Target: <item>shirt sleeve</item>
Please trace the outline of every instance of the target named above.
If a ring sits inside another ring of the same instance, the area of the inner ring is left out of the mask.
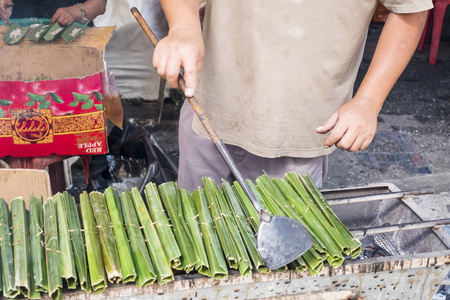
[[[390,11],[394,13],[414,13],[428,10],[433,8],[433,5],[432,0],[380,0],[381,3]]]

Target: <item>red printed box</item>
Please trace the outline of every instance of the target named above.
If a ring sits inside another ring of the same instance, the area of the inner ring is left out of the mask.
[[[103,61],[98,49],[92,47],[76,46],[67,47],[65,46],[25,45],[23,46],[8,46],[0,47],[0,156],[27,157],[47,156],[52,154],[63,155],[79,155],[102,154],[107,152],[106,129],[106,118],[104,112],[102,82]]]

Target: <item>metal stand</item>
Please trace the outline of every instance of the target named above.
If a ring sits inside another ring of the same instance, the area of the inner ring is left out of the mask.
[[[164,96],[166,81],[165,79],[161,78],[160,81],[158,97],[157,102],[157,106],[158,116],[156,122],[157,125],[159,125],[161,120],[163,108],[164,100]]]

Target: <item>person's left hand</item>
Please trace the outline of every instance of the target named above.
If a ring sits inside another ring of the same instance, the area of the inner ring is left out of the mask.
[[[12,0],[0,0],[0,18],[7,24],[11,24],[10,20],[9,19],[12,14],[13,7],[13,3]]]
[[[351,100],[342,106],[321,126],[316,129],[316,133],[324,134],[332,130],[324,144],[325,148],[334,145],[339,148],[353,152],[366,149],[370,144],[375,136],[377,125],[377,117],[379,112],[371,104],[369,99],[359,98],[356,97]]]
[[[52,18],[50,23],[52,24],[56,22],[61,26],[65,26],[69,25],[75,21],[79,20],[81,17],[81,13],[80,9],[76,6],[71,6],[67,7],[59,8],[55,13]]]

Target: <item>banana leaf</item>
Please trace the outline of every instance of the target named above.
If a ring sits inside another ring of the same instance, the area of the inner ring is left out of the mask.
[[[16,44],[21,41],[28,31],[29,30],[29,26],[21,26],[16,22],[14,22],[14,23],[10,25],[4,34],[3,33],[2,39],[5,44],[12,45]]]
[[[37,42],[43,38],[43,37],[50,28],[51,27],[47,24],[39,24],[39,25],[31,29],[29,33],[26,36],[27,39],[32,42]]]
[[[88,274],[87,265],[87,261],[86,254],[84,248],[85,243],[81,225],[80,218],[75,200],[66,190],[63,194],[64,198],[63,205],[67,220],[72,244],[72,248],[79,282],[82,289],[83,290],[89,293],[91,292],[91,288]]]
[[[166,256],[169,261],[171,268],[179,270],[183,269],[181,258],[182,254],[173,232],[169,221],[161,202],[160,196],[156,187],[155,183],[148,183],[145,188],[145,196],[149,210],[151,218],[154,222],[154,226],[156,230],[163,247]]]
[[[315,238],[318,241],[322,248],[326,249],[329,254],[327,258],[328,263],[334,268],[342,265],[344,258],[342,254],[343,248],[333,239],[337,239],[340,235],[335,228],[328,224],[321,213],[315,210],[315,205],[307,205],[294,191],[285,180],[279,179],[272,179],[275,184],[285,197],[285,198],[292,206],[301,217],[302,219],[314,233]]]
[[[182,218],[182,211],[180,195],[177,186],[175,182],[167,182],[160,185],[159,188],[160,195],[166,209],[167,209],[171,222],[173,231],[177,242],[182,254],[181,260],[183,269],[187,274],[194,269],[199,260],[199,258],[196,253],[191,236]],[[146,187],[146,192],[148,187],[152,186],[156,188],[156,185],[149,183]]]
[[[204,191],[215,226],[224,254],[230,268],[237,269],[238,267],[238,259],[237,254],[232,241],[231,235],[228,229],[222,214],[214,188],[215,184],[212,179],[204,177],[206,178],[202,178],[202,182],[204,189]]]
[[[58,234],[60,257],[61,275],[66,281],[67,287],[70,289],[75,289],[77,285],[77,277],[75,263],[72,246],[67,217],[66,215],[67,209],[64,204],[65,198],[62,193],[58,193],[53,196],[53,198],[56,208],[57,214]]]
[[[248,198],[244,191],[238,182],[234,182],[233,186],[233,190],[237,196],[239,202],[246,216],[249,223],[253,229],[256,238],[259,228],[259,223],[260,215],[259,213]],[[247,179],[247,183],[256,200],[267,212],[271,211],[267,207],[267,205],[252,181],[248,180]],[[278,272],[283,272],[287,270],[289,266],[284,266],[277,269]]]
[[[122,272],[123,280],[122,278],[123,283],[134,282],[137,276],[130,245],[124,226],[121,207],[119,198],[118,194],[116,190],[108,186],[104,193],[108,210],[110,215],[117,247],[119,256],[120,264]]]
[[[29,231],[30,235],[30,245],[33,250],[33,254],[31,256],[33,277],[35,282],[36,291],[47,293],[48,292],[47,273],[45,258],[44,235],[43,210],[43,201],[42,197],[36,197],[31,194],[29,207],[30,209],[29,215],[30,217],[30,227]]]
[[[52,198],[48,198],[44,204],[44,228],[45,240],[46,262],[48,281],[48,290],[49,296],[53,299],[58,299],[62,297],[62,281],[60,260],[57,217],[56,206]]]
[[[182,216],[183,220],[186,225],[186,232],[189,233],[192,240],[194,244],[195,250],[199,260],[195,267],[195,268],[199,273],[210,277],[210,270],[209,266],[208,259],[203,241],[200,227],[198,223],[198,214],[192,197],[188,190],[180,189],[179,192],[180,192],[182,209]]]
[[[66,27],[61,35],[62,38],[68,43],[72,41],[77,37],[84,31],[87,26],[87,22],[86,24],[82,24],[77,22],[73,22],[73,23]]]
[[[30,288],[28,296],[28,299],[41,299],[41,294],[38,290],[37,292],[34,275],[32,271],[33,266],[32,265],[31,256],[32,258],[31,250],[29,253],[28,263],[29,265],[28,267],[30,271],[29,278],[30,276]],[[27,240],[27,243],[29,244],[29,248],[30,246],[29,240]]]
[[[28,240],[28,218],[24,200],[21,196],[16,198],[12,199],[10,204],[11,208],[12,229],[14,249],[14,262],[15,284],[24,297],[29,297],[30,285],[30,272],[29,268],[30,264],[28,260],[30,250]]]
[[[347,246],[344,252],[349,255],[353,258],[358,257],[362,250],[361,244],[350,232],[340,220],[334,212],[329,206],[326,200],[312,180],[308,175],[303,176],[299,176],[304,186],[313,200],[317,206],[327,218],[332,226],[333,226],[337,229],[344,239]]]
[[[11,225],[10,214],[8,205],[4,199],[0,198],[0,246],[1,256],[2,280],[3,294],[5,298],[14,298],[21,293],[16,287],[15,281],[14,264],[14,252],[11,240],[11,234],[10,229]]]
[[[314,243],[312,247],[305,252],[302,256],[308,267],[312,275],[319,273],[323,267],[323,257],[322,253],[327,251],[317,244],[317,240],[313,232],[288,203],[282,194],[268,176],[266,174],[257,178],[256,181],[258,185],[257,188],[262,197],[263,197],[268,209],[275,215],[287,216],[296,220],[302,224],[308,231],[311,235]],[[321,253],[317,253],[315,249],[320,249]]]
[[[94,218],[89,198],[88,192],[83,192],[80,196],[80,206],[85,239],[86,243],[86,251],[91,287],[94,294],[98,294],[104,291],[107,286],[107,282],[106,277],[102,254],[102,250],[99,239],[99,235]]]
[[[156,279],[154,268],[141,230],[140,231],[139,222],[132,200],[131,195],[126,189],[120,196],[121,204],[125,227],[126,227],[131,246],[133,257],[135,263],[137,274],[136,283],[138,287],[142,287],[146,285],[154,283]]]
[[[244,242],[250,256],[257,271],[261,273],[269,273],[270,270],[265,265],[262,259],[257,250],[257,243],[256,238],[252,230],[251,225],[247,222],[246,217],[233,190],[232,186],[227,182],[223,182],[222,189],[225,195],[229,205],[232,214],[235,220],[242,238]]]
[[[215,182],[211,180],[211,184],[217,199],[221,213],[231,237],[233,247],[236,254],[237,259],[238,263],[238,269],[242,276],[251,275],[252,267],[250,259],[234,218],[233,217],[229,206],[219,186]]]
[[[203,190],[199,188],[192,195],[197,211],[199,215],[199,222],[202,233],[203,238],[203,242],[208,258],[210,269],[210,276],[214,279],[226,279],[228,275],[228,271],[227,266],[216,231],[214,229],[214,225],[208,206],[207,202],[206,197]]]
[[[166,258],[161,240],[162,239],[166,238],[166,236],[159,237],[155,228],[153,222],[142,198],[137,188],[133,188],[131,193],[135,209],[137,213],[139,221],[143,229],[146,240],[155,269],[158,283],[161,285],[174,280],[174,276],[170,266],[169,260]]]
[[[96,222],[96,226],[98,230],[100,242],[102,250],[103,260],[107,275],[108,281],[112,283],[119,283],[122,279],[122,274],[119,257],[114,237],[113,231],[111,227],[111,221],[107,207],[104,195],[98,192],[91,192],[89,195],[93,214]]]
[[[65,27],[61,26],[56,22],[54,24],[50,26],[46,33],[43,37],[43,39],[49,42],[54,40],[59,37],[62,33],[64,31]]]

